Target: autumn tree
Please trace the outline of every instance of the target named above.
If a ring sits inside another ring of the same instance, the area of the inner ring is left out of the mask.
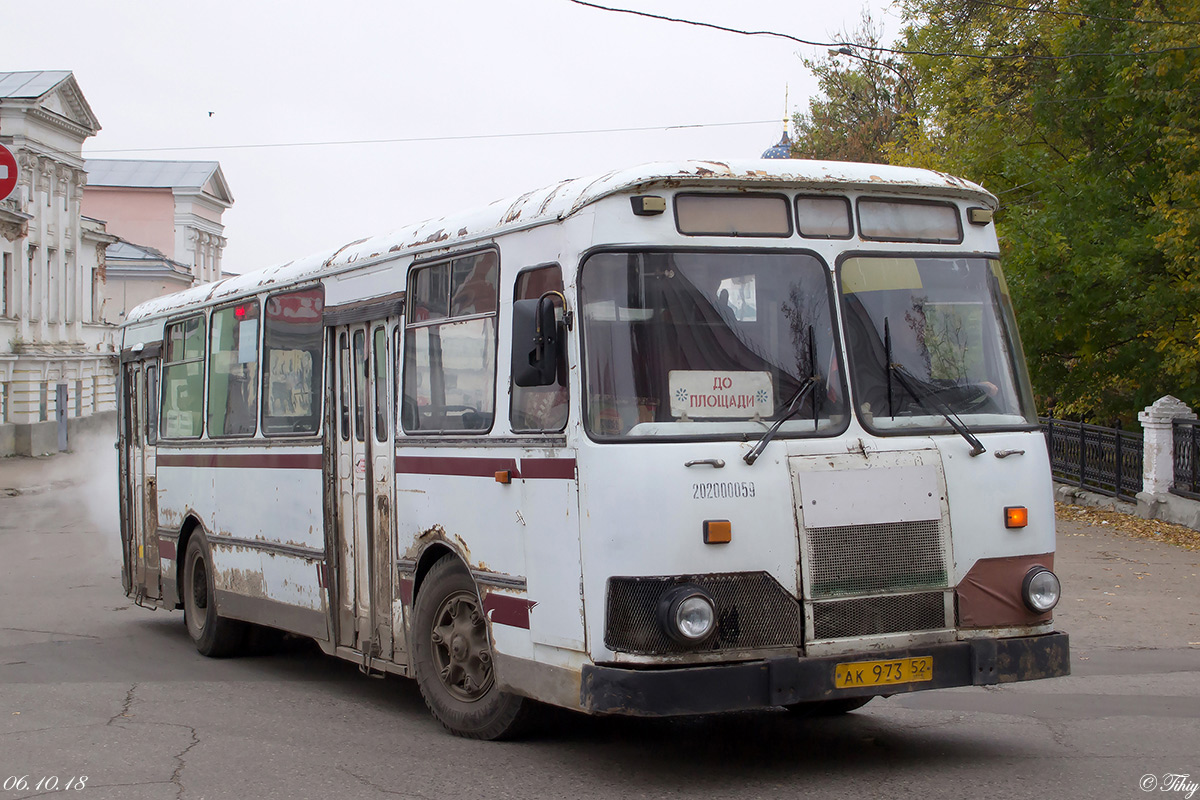
[[[984,184],[1002,200],[998,223],[1003,253],[1039,398],[1062,414],[1104,419],[1130,416],[1162,394],[1174,393],[1195,406],[1200,400],[1200,123],[1195,112],[1200,75],[1200,6],[1193,0],[1038,0],[1018,2],[906,0],[908,67],[927,109],[921,140],[892,155],[896,161],[951,170]]]
[[[817,78],[822,95],[810,100],[808,111],[794,116],[793,152],[796,157],[848,161],[886,162],[895,149],[902,148],[915,129],[914,89],[903,74],[903,60],[879,54],[880,29],[865,10],[858,28],[844,37],[848,45],[830,50],[827,57],[802,60]]]
[[[1167,392],[1200,407],[1200,95],[1200,3],[1191,0],[973,0],[902,0],[907,23],[896,55],[873,49],[869,57],[895,70],[833,57],[810,63],[825,94],[797,119],[799,155],[888,162],[946,170],[980,182],[1000,198],[997,231],[1040,406],[1061,415],[1104,421],[1119,417],[1131,422],[1136,411]],[[855,44],[878,44],[860,28]]]

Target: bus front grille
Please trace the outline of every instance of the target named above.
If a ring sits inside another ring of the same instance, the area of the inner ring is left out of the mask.
[[[946,628],[946,609],[945,592],[938,591],[910,594],[888,595],[819,602],[812,603],[813,619],[813,638],[819,640],[934,630]]]
[[[786,646],[799,647],[801,643],[801,613],[799,603],[768,572],[658,577],[612,577],[607,584],[605,644],[612,651],[644,655],[753,649]],[[681,584],[695,585],[708,593],[715,602],[719,628],[715,636],[698,646],[680,644],[669,637],[662,629],[657,614],[659,600],[666,591]]]
[[[812,599],[818,599],[945,587],[948,580],[942,524],[939,520],[836,526],[806,529],[806,552]]]

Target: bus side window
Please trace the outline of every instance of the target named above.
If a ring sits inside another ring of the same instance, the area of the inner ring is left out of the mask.
[[[254,435],[257,426],[258,354],[259,304],[255,299],[214,311],[211,318],[211,339],[209,351],[208,388],[208,429],[210,438]]]
[[[360,330],[353,333],[352,379],[354,386],[354,430],[355,440],[359,442],[365,442],[365,432],[366,378],[368,365],[366,360],[365,347],[365,334]]]
[[[387,352],[387,339],[385,329],[381,327],[375,327],[373,334],[374,395],[375,440],[379,442],[387,442],[389,433],[389,409],[387,399],[388,395],[387,368],[388,363]]]
[[[320,429],[323,368],[323,287],[318,286],[271,295],[264,303],[262,383],[262,430],[265,435],[308,434],[316,433]]]
[[[157,444],[158,421],[159,391],[157,374],[158,370],[157,366],[152,365],[147,367],[146,373],[147,385],[147,400],[149,407],[146,416],[146,442],[151,445]]]
[[[350,362],[348,333],[339,333],[338,358],[339,380],[340,391],[339,399],[340,434],[342,441],[349,441],[350,433]]]
[[[558,369],[558,383],[549,386],[529,387],[512,386],[510,417],[512,430],[516,432],[529,432],[560,431],[564,429],[568,418],[568,389],[566,383],[566,347],[561,347],[560,352],[560,363]],[[517,277],[514,300],[539,299],[546,291],[563,291],[562,271],[557,264],[523,271]]]
[[[495,384],[499,254],[494,250],[488,250],[416,268],[410,273],[405,325],[403,393],[400,416],[405,433],[485,433],[492,428],[495,400]]]
[[[160,429],[164,438],[199,438],[202,434],[204,425],[203,410],[205,338],[205,320],[203,315],[199,314],[166,326],[166,354],[164,359],[162,416]]]
[[[404,325],[403,319],[399,326],[393,330],[392,344],[393,348],[393,377],[392,390],[398,406],[399,414],[395,429],[398,438],[402,430],[411,430],[416,428],[416,407],[408,398],[404,397],[401,391],[400,380],[402,365],[400,358],[403,351],[401,338]]]

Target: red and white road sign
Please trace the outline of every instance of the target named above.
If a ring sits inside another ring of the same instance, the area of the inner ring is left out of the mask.
[[[0,200],[7,198],[15,188],[17,183],[17,165],[15,157],[6,147],[0,144]]]

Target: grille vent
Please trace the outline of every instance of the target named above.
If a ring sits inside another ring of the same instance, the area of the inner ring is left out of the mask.
[[[658,577],[614,577],[609,579],[607,590],[605,644],[610,650],[644,655],[784,646],[801,646],[801,612],[797,600],[766,572],[714,575]],[[682,584],[691,584],[706,590],[715,602],[719,628],[717,634],[698,648],[677,643],[663,632],[657,618],[658,599],[670,588]]]
[[[882,592],[946,587],[947,577],[940,520],[839,526],[805,529],[812,598],[829,598]]]
[[[946,625],[944,592],[927,592],[914,594],[892,595],[813,603],[814,638],[819,640],[943,629]]]

